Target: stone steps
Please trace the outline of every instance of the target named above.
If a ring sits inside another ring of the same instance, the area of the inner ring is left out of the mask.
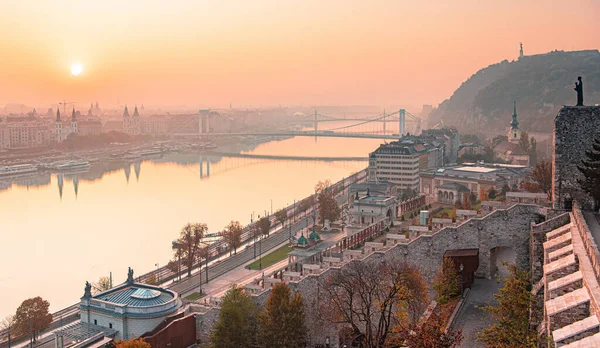
[[[587,336],[593,335],[599,332],[600,327],[600,323],[598,319],[594,314],[582,320],[577,321],[573,323],[562,328],[556,330],[552,332],[552,336],[555,344],[558,347],[581,339]]]
[[[551,262],[555,261],[565,255],[572,254],[573,252],[573,246],[574,245],[570,244],[562,248],[556,250],[552,252],[548,253],[548,260]]]
[[[565,276],[578,270],[578,263],[575,255],[571,254],[557,260],[544,265],[543,270],[545,279],[549,282],[551,282],[557,279]]]
[[[570,231],[560,236],[547,241],[543,243],[543,246],[544,250],[547,254],[570,244],[572,239],[572,235]]]
[[[561,347],[564,348],[585,348],[600,347],[600,333],[598,333],[591,336],[586,337],[582,339],[563,346]]]
[[[562,277],[548,283],[547,287],[547,291],[549,295],[550,299],[552,299],[583,287],[583,273],[579,270],[575,272]]]
[[[567,232],[570,232],[571,227],[571,223],[570,223],[563,226],[553,230],[550,232],[546,233],[546,237],[548,241],[555,238],[560,236]]]

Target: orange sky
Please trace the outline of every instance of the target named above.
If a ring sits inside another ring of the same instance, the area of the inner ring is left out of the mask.
[[[517,58],[519,41],[524,43],[525,55],[557,50],[600,49],[600,2],[595,0],[573,0],[433,1],[383,0],[362,1],[348,0],[219,0],[100,0],[0,0],[0,103],[52,104],[64,99],[76,101],[82,106],[97,100],[102,104],[120,104],[172,105],[176,104],[226,106],[231,100],[234,105],[402,104],[406,105],[437,104],[447,97],[467,78],[478,69],[501,60]],[[86,70],[78,78],[70,75],[70,64],[80,62]]]

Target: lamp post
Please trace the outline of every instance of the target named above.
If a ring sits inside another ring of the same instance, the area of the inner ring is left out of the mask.
[[[155,263],[155,267],[157,268],[156,273],[156,277],[157,285],[160,281],[159,265],[158,263],[157,263]]]
[[[270,213],[272,216],[273,212],[273,202],[271,198],[270,200]]]

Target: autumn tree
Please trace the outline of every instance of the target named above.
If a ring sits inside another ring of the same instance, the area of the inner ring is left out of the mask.
[[[135,339],[135,337],[133,337],[129,340],[119,340],[115,342],[114,346],[117,348],[151,348],[151,345],[143,339],[141,338]]]
[[[17,309],[14,318],[14,331],[17,336],[24,336],[28,334],[31,336],[34,343],[42,330],[48,329],[52,321],[52,316],[49,312],[49,302],[38,296],[38,297],[31,298],[24,301],[21,304]]]
[[[543,192],[547,194],[549,200],[551,200],[552,176],[552,163],[548,160],[544,160],[536,164],[532,172],[528,177],[527,180],[522,182],[521,185],[522,188],[529,192]]]
[[[489,199],[488,193],[482,188],[480,188],[479,196],[479,200],[482,201],[488,201]]]
[[[201,245],[201,241],[208,229],[206,224],[202,223],[188,223],[181,230],[179,239],[175,243],[180,246],[181,257],[184,261],[184,263],[187,267],[188,277],[191,277],[192,268],[199,255],[199,249]]]
[[[319,217],[319,221],[322,225],[325,219],[332,221],[338,220],[341,214],[341,210],[335,198],[333,190],[331,187],[331,183],[328,179],[324,181],[319,181],[315,187],[315,191],[317,194]]]
[[[537,164],[537,142],[535,138],[531,136],[530,141],[530,148],[529,152],[530,160],[530,166],[535,166],[533,165]]]
[[[418,269],[413,266],[397,260],[384,261],[380,260],[352,261],[326,278],[321,286],[324,291],[325,298],[323,307],[321,311],[324,320],[334,324],[342,324],[349,327],[347,335],[353,343],[357,343],[366,348],[383,347],[387,342],[391,329],[400,322],[406,325],[415,324],[425,309],[427,302],[427,285]]]
[[[221,235],[223,236],[224,240],[228,247],[230,252],[230,257],[232,249],[236,255],[237,253],[237,249],[241,244],[241,237],[243,229],[242,224],[238,221],[234,221],[232,220],[225,228]]]
[[[267,217],[261,217],[257,223],[257,226],[261,234],[264,236],[268,235],[270,231],[271,223],[270,219]]]
[[[275,211],[275,216],[283,228],[283,226],[284,222],[288,219],[287,211],[284,207],[284,209],[281,209],[276,212]]]
[[[305,317],[304,310],[304,301],[301,294],[297,291],[293,296],[291,290],[286,283],[282,282],[276,284],[272,289],[267,301],[265,311],[261,312],[258,317],[259,328],[258,339],[260,346],[266,348],[291,348],[304,347],[306,342],[306,330],[304,322]]]
[[[520,135],[519,144],[519,145],[521,148],[523,150],[528,153],[529,153],[530,149],[530,143],[528,134],[526,131],[522,131]]]
[[[455,267],[454,263],[451,258],[445,257],[444,256],[443,261],[436,274],[432,285],[436,295],[436,301],[443,305],[453,298],[458,297],[461,293],[461,288],[460,279]]]
[[[158,283],[157,278],[154,272],[152,272],[146,277],[145,282],[146,284],[151,285],[157,285]]]
[[[306,213],[314,204],[314,198],[312,195],[302,200],[298,203],[298,210],[302,213]]]
[[[504,287],[499,290],[499,293],[494,295],[497,304],[484,306],[483,309],[494,319],[495,323],[481,331],[478,335],[478,339],[482,341],[487,345],[493,347],[505,348],[520,347],[532,347],[536,345],[537,332],[529,326],[529,315],[530,309],[535,299],[531,292],[531,285],[529,279],[529,275],[527,271],[520,270],[512,263],[507,264],[509,272],[505,282]]]
[[[578,169],[583,175],[583,179],[578,180],[582,188],[591,196],[595,199],[597,204],[600,200],[600,137],[596,138],[591,150],[586,150],[585,155],[586,159],[582,159],[581,165],[578,165]]]
[[[419,323],[402,326],[401,325],[394,327],[391,342],[387,347],[392,348],[408,347],[415,348],[454,348],[459,346],[463,339],[462,330],[452,331],[445,332],[445,323],[442,317],[439,313],[434,311],[425,323]]]
[[[257,307],[250,297],[241,286],[239,287],[234,284],[225,294],[222,299],[218,322],[216,322],[210,335],[211,343],[213,348],[246,347],[251,347],[255,345],[257,330]]]

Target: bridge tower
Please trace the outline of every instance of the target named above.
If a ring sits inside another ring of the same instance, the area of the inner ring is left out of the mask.
[[[406,112],[405,109],[400,109],[399,112],[399,134],[401,138],[405,133],[405,117]]]
[[[383,119],[383,134],[385,137],[386,133],[386,112],[384,108]]]
[[[203,172],[204,158],[203,156],[200,156],[200,169],[199,167],[200,171],[200,177],[202,180],[203,176]]]
[[[318,122],[317,118],[318,118],[317,114],[317,110],[315,108],[314,117],[314,129],[315,135],[316,135],[318,128]]]

